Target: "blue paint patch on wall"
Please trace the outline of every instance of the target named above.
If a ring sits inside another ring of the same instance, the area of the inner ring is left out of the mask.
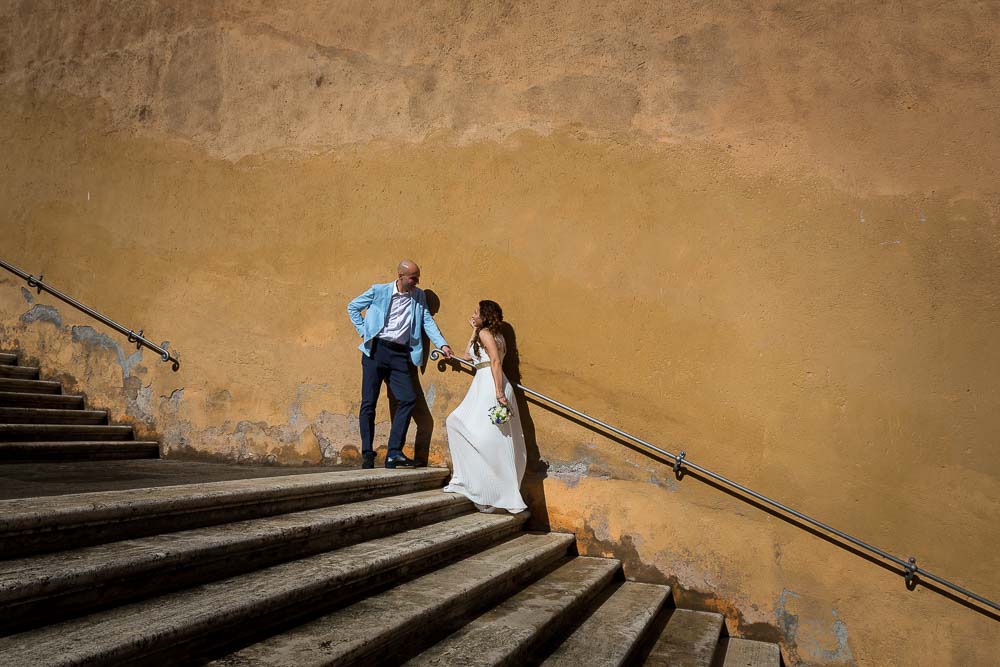
[[[58,327],[62,327],[62,320],[57,309],[51,306],[36,304],[28,311],[21,315],[20,320],[22,323],[29,324],[36,322],[46,322],[51,323]]]
[[[789,598],[800,598],[798,594],[786,588],[787,589],[783,589],[779,597],[776,613],[778,627],[782,629],[784,635],[790,644],[795,644],[797,640],[798,626],[798,616],[789,612],[787,606]]]
[[[112,351],[116,354],[118,363],[122,370],[123,378],[131,374],[132,369],[141,362],[142,354],[142,348],[127,357],[121,346],[106,334],[100,333],[89,326],[73,326],[71,332],[73,341]]]
[[[303,414],[302,406],[307,397],[317,392],[324,392],[329,390],[329,385],[325,384],[299,384],[296,388],[296,395],[294,400],[290,405],[288,410],[289,420],[289,425],[300,432],[308,425],[308,421]],[[231,400],[231,394],[228,399]]]
[[[783,633],[786,643],[800,653],[807,650],[808,658],[805,664],[855,664],[853,653],[848,643],[848,632],[846,624],[840,619],[836,609],[831,610],[834,619],[833,631],[837,644],[834,649],[827,649],[820,645],[814,637],[818,628],[815,620],[801,624],[799,615],[791,612],[788,608],[790,601],[802,596],[786,588],[780,594],[776,611],[776,619],[778,627]],[[809,632],[805,632],[802,627],[808,627]],[[803,637],[799,636],[801,631]]]
[[[828,662],[842,661],[852,665],[854,661],[853,654],[848,644],[848,633],[846,625],[839,617],[837,610],[833,608],[832,613],[835,620],[833,630],[837,640],[837,648],[830,650],[819,648],[813,652],[816,656],[821,658]]]
[[[30,290],[24,287],[21,288],[21,293],[23,297],[28,304],[32,304],[34,301],[34,297]]]
[[[551,463],[547,471],[550,476],[559,479],[569,487],[573,488],[577,486],[583,477],[588,477],[598,479],[609,479],[612,477],[606,472],[592,470],[592,463],[588,461],[575,461],[564,463]]]

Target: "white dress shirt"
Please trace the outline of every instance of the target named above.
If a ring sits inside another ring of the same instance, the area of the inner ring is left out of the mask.
[[[395,282],[386,324],[377,337],[386,341],[403,344],[409,344],[412,321],[412,298],[410,293],[399,292],[398,283]]]

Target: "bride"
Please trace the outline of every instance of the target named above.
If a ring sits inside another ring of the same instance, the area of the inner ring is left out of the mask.
[[[475,364],[475,375],[463,402],[447,417],[446,426],[453,467],[452,479],[443,491],[467,496],[481,512],[506,511],[517,514],[527,509],[519,491],[526,465],[525,442],[512,386],[503,374],[502,363],[506,350],[506,343],[500,331],[503,315],[499,304],[483,299],[470,320],[473,333],[464,359]],[[502,424],[493,424],[487,412],[497,404],[509,407],[510,420]]]

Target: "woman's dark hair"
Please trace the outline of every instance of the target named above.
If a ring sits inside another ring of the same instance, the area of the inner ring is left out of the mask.
[[[489,300],[481,300],[479,303],[479,312],[482,323],[482,328],[488,329],[495,337],[500,333],[501,325],[503,321],[503,315],[501,307],[496,302]],[[472,342],[473,351],[474,355],[478,355],[481,348],[479,333],[481,329],[476,329]]]

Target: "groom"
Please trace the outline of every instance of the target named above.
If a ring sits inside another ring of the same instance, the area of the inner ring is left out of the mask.
[[[374,468],[375,455],[373,441],[376,405],[384,381],[398,402],[390,433],[385,467],[414,466],[414,461],[403,454],[402,450],[411,415],[417,399],[413,381],[413,369],[422,362],[422,335],[425,330],[432,342],[450,359],[452,353],[427,308],[426,296],[418,286],[421,270],[412,260],[402,260],[397,267],[397,278],[394,282],[375,284],[347,305],[348,314],[363,341],[359,348],[362,353],[362,399],[359,416],[362,445],[362,468]]]

